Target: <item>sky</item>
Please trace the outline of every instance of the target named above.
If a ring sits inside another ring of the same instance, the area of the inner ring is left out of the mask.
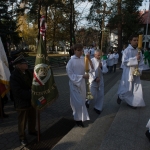
[[[77,9],[82,15],[80,17],[81,21],[78,22],[78,28],[85,26],[88,26],[88,23],[84,17],[86,15],[89,13],[89,9],[91,5],[91,3],[89,2],[83,2],[79,3],[75,5],[75,9]],[[139,7],[139,10],[146,10],[144,9],[148,10],[149,8],[149,2],[150,0],[143,0],[142,5],[143,6]]]

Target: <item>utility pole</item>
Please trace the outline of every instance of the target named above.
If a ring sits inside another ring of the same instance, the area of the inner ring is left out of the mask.
[[[121,4],[122,0],[118,0],[118,15],[119,19],[118,26],[118,51],[119,55],[121,55],[122,45],[122,25],[121,12]],[[119,58],[121,58],[120,56]]]

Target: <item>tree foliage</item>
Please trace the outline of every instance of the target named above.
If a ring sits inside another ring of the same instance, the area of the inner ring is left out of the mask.
[[[9,3],[9,2],[5,0],[1,0],[0,3],[0,35],[2,38],[3,43],[6,51],[8,51],[6,46],[9,42],[9,44],[13,43],[15,44],[19,43],[20,38],[19,40],[18,33],[16,31],[17,27],[16,23],[16,19],[14,15],[15,9],[17,8],[10,9],[10,5],[12,5],[12,3]]]
[[[99,41],[98,42],[99,31],[90,27],[86,29],[84,28],[79,29],[76,33],[76,37],[77,43],[82,43],[83,45],[90,46],[94,44],[96,44],[97,45]]]
[[[96,1],[92,1],[92,5],[90,9],[90,11],[87,17],[86,17],[88,22],[90,23],[88,24],[92,24],[94,28],[97,28],[95,29],[99,30],[99,47],[101,47],[101,43],[102,31],[102,22],[104,18],[104,25],[106,25],[106,23],[107,19],[110,14],[109,13],[111,9],[110,6],[109,0],[105,1],[103,0],[94,0]],[[104,3],[106,2],[107,6],[104,13]]]
[[[141,17],[138,9],[142,4],[142,0],[122,0],[121,6],[122,8],[121,7],[122,11],[121,9],[121,15],[116,14],[118,13],[116,9],[115,9],[111,15],[110,19],[109,20],[109,25],[111,29],[112,29],[116,28],[120,20],[121,20],[122,24],[123,38],[124,41],[128,41],[127,40],[131,34],[136,33],[138,33],[140,31],[141,25],[140,27],[141,23]],[[116,4],[117,6],[117,2],[116,0]]]

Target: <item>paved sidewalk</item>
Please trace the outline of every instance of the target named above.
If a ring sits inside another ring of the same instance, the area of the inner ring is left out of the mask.
[[[126,103],[122,103],[118,112],[108,132],[99,149],[100,150],[150,150],[150,143],[146,136],[145,135],[145,131],[147,130],[146,125],[150,117],[150,93],[150,81],[142,81],[143,89],[143,94],[146,105],[146,107],[134,109],[128,107]]]
[[[146,127],[145,127],[150,117],[150,103],[149,99],[150,95],[149,93],[150,85],[150,81],[142,81],[144,99],[146,103],[146,107],[142,108],[132,109],[128,107],[126,103],[122,102],[123,103],[119,106],[116,102],[117,96],[116,92],[118,88],[119,82],[119,80],[110,90],[105,96],[104,107],[103,111],[101,114],[92,125],[90,123],[86,122],[86,127],[84,128],[75,127],[63,138],[57,143],[53,149],[54,150],[150,150],[150,143],[148,140],[145,135]],[[119,111],[116,113],[117,109]]]

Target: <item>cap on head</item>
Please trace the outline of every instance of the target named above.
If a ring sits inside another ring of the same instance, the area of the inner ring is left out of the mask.
[[[13,60],[17,58],[18,56],[23,55],[23,54],[22,50],[14,50],[16,51],[12,51],[11,50],[10,55],[13,59]]]
[[[20,56],[16,58],[13,62],[13,65],[20,64],[28,64],[28,63],[24,57],[25,56],[21,55]]]

